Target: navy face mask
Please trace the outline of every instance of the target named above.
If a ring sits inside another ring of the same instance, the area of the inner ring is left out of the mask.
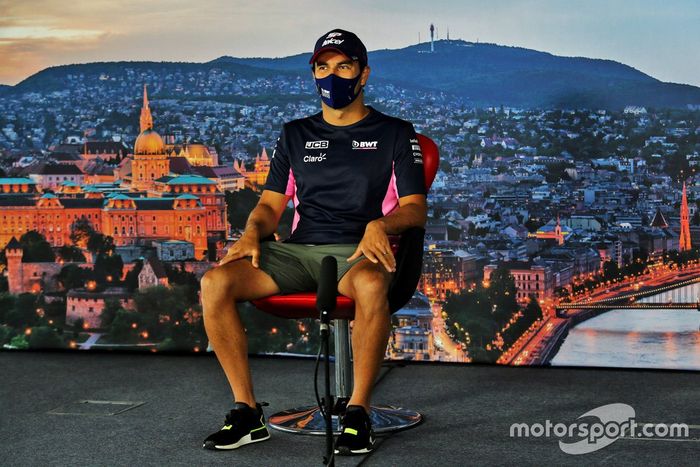
[[[340,77],[334,74],[330,74],[323,78],[315,78],[315,80],[318,92],[324,102],[332,108],[337,109],[347,106],[355,100],[362,90],[362,86],[356,94],[354,91],[356,85],[360,79],[362,73],[359,73],[357,77],[349,79]]]

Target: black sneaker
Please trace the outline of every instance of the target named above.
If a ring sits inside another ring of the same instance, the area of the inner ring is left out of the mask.
[[[335,444],[335,454],[344,455],[348,455],[369,453],[373,449],[374,443],[374,437],[369,416],[363,406],[349,405],[342,417],[340,423],[342,430]]]
[[[205,439],[203,444],[203,448],[214,450],[230,450],[235,449],[247,444],[263,441],[270,438],[265,422],[262,406],[270,405],[266,402],[260,403],[256,403],[255,409],[244,403],[236,402],[234,408],[230,410],[225,419],[225,425],[217,432],[212,434]]]

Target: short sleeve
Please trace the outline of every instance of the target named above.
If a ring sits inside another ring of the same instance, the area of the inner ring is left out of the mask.
[[[277,140],[271,159],[269,172],[263,189],[278,192],[283,194],[292,195],[290,192],[293,187],[293,183],[290,160],[287,145],[285,128],[283,127]]]
[[[402,197],[414,194],[426,194],[424,169],[422,153],[414,127],[411,123],[405,122],[398,134],[398,139],[396,143],[394,157],[394,172],[396,179],[396,184],[398,197]]]

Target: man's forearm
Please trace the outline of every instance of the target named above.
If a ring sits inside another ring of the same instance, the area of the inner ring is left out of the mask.
[[[403,206],[387,216],[371,221],[380,224],[387,235],[397,235],[411,227],[424,227],[427,219],[427,213],[425,207],[418,204],[411,203]]]
[[[277,222],[274,211],[268,206],[264,204],[259,204],[251,211],[245,227],[244,233],[248,235],[254,235],[255,238],[262,239],[268,236],[274,232],[277,226]]]

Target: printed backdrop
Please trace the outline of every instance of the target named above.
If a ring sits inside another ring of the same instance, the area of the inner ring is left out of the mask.
[[[418,131],[433,139],[440,148],[440,167],[428,198],[429,210],[421,279],[412,300],[392,317],[393,327],[386,353],[387,359],[493,363],[511,365],[565,365],[700,369],[700,218],[695,171],[700,161],[700,87],[663,82],[621,61],[555,55],[538,50],[448,36],[427,23],[409,46],[385,48],[395,42],[367,41],[371,70],[365,101],[381,111],[411,121]],[[271,150],[284,122],[319,112],[320,104],[308,66],[309,48],[324,30],[318,30],[295,48],[308,52],[275,58],[241,58],[225,55],[210,61],[108,61],[47,67],[10,86],[0,86],[0,269],[0,344],[3,350],[61,348],[83,351],[106,349],[146,352],[211,352],[203,325],[199,281],[241,233],[269,172]],[[319,343],[316,320],[280,320],[241,303],[252,353],[316,354]],[[276,233],[280,240],[289,234],[294,213],[290,204]]]

